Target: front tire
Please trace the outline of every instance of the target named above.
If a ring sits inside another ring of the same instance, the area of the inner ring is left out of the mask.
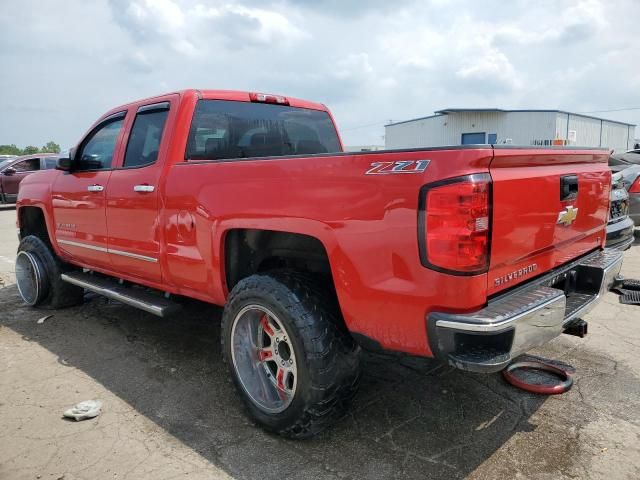
[[[62,262],[46,243],[37,236],[29,235],[22,239],[19,245],[16,260],[16,281],[19,293],[24,302],[29,305],[35,307],[55,309],[67,307],[82,303],[84,293],[83,289],[63,281],[60,277],[63,272],[71,270],[71,266]]]
[[[321,288],[312,277],[291,270],[253,275],[240,281],[231,292],[223,316],[221,341],[224,358],[229,365],[231,376],[251,416],[266,430],[293,438],[303,438],[315,435],[344,415],[357,388],[360,375],[359,366],[360,350],[344,326],[333,293]]]

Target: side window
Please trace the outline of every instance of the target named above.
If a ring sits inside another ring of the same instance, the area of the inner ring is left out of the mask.
[[[164,105],[158,109],[140,110],[136,117],[129,137],[123,167],[134,167],[148,165],[152,164],[156,162],[164,128],[168,114],[168,104]]]
[[[94,170],[107,169],[111,168],[114,153],[118,137],[124,122],[124,115],[119,117],[105,123],[92,132],[84,142],[80,150],[76,156],[77,160],[77,167],[73,170]]]
[[[20,162],[18,162],[12,166],[17,172],[25,172],[39,170],[40,168],[40,159],[36,158],[32,158],[34,159],[30,159]]]

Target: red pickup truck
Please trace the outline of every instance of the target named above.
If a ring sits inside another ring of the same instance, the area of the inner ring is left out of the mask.
[[[56,169],[32,174],[21,183],[17,207],[20,242],[16,263],[17,286],[28,305],[57,308],[80,303],[87,289],[163,317],[179,308],[180,295],[224,306],[221,337],[223,354],[239,392],[253,418],[265,428],[292,437],[312,436],[344,412],[358,385],[360,348],[437,358],[461,369],[484,372],[501,371],[514,357],[565,332],[583,336],[587,325],[579,318],[596,303],[621,269],[622,253],[604,250],[611,175],[606,150],[540,149],[485,145],[354,153],[344,152],[330,112],[324,105],[277,95],[244,92],[187,90],[122,105],[104,114]]]

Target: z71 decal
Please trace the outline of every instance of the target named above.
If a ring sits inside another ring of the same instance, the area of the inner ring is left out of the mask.
[[[407,161],[385,162],[374,162],[370,164],[371,168],[365,173],[366,175],[383,174],[411,174],[424,172],[431,160],[418,160],[416,161]]]

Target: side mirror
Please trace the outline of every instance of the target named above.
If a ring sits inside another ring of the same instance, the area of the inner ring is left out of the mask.
[[[67,171],[71,171],[72,161],[68,156],[63,156],[59,158],[58,158],[56,162],[56,167],[54,167],[58,170]]]
[[[63,171],[67,171],[67,172],[71,171],[74,163],[77,148],[75,147],[70,148],[66,154],[63,152],[61,156],[57,159],[55,169]]]
[[[16,172],[15,168],[9,167],[2,172],[3,175],[10,176],[14,175]]]

